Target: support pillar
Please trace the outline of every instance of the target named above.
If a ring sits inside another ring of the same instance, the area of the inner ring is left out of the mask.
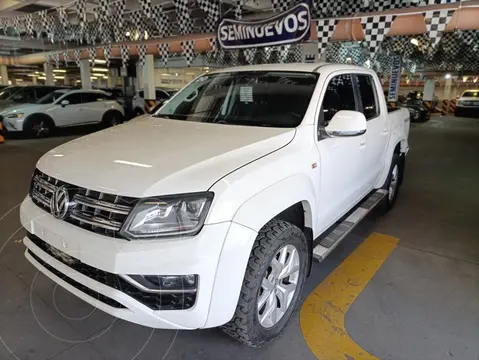
[[[64,75],[64,85],[69,85],[69,79],[68,75]]]
[[[7,66],[5,65],[0,65],[0,69],[1,83],[3,85],[8,85],[8,75]]]
[[[37,76],[33,76],[32,79],[32,85],[37,85]]]
[[[155,77],[154,60],[154,56],[149,53],[146,57],[146,62],[143,68],[143,78],[144,82],[143,84],[144,94],[144,98],[152,100],[156,99],[155,88]]]
[[[92,89],[90,68],[89,59],[83,59],[85,60],[80,60],[80,73],[81,77],[82,89]]]
[[[143,89],[144,82],[143,77],[143,68],[141,65],[140,61],[137,61],[136,64],[136,77],[135,84],[136,90],[140,90]]]
[[[44,70],[46,79],[45,81],[45,85],[50,85],[50,86],[54,85],[54,75],[52,66],[47,63],[44,63]]]
[[[320,60],[318,50],[318,42],[316,41],[309,41],[301,44],[302,50],[302,63],[318,63],[322,61],[325,61],[325,52]]]
[[[435,80],[433,79],[427,79],[424,86],[424,91],[423,100],[426,101],[432,101],[434,96],[435,86]]]

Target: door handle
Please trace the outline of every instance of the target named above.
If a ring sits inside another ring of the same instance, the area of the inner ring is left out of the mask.
[[[389,131],[388,133],[388,129],[384,129],[382,133],[383,137],[384,136],[388,135]]]
[[[362,142],[360,142],[359,147],[359,149],[364,149],[366,146],[366,142],[364,141]]]

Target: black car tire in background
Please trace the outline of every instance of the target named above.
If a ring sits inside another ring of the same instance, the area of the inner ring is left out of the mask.
[[[40,113],[32,114],[27,117],[24,122],[23,126],[23,130],[26,135],[30,138],[42,138],[50,136],[53,132],[55,125],[52,119],[48,115]]]

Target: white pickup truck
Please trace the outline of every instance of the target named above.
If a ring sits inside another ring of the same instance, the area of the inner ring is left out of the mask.
[[[297,304],[313,259],[323,260],[365,215],[378,204],[389,209],[395,202],[404,172],[405,157],[408,151],[409,113],[405,108],[388,113],[380,82],[372,70],[346,65],[315,64],[253,65],[221,70],[197,78],[178,93],[155,114],[69,142],[50,151],[40,159],[33,176],[30,192],[21,206],[21,221],[28,233],[24,240],[28,260],[51,279],[87,302],[114,316],[153,328],[196,329],[222,326],[225,331],[245,344],[256,347],[276,337],[287,324]]]

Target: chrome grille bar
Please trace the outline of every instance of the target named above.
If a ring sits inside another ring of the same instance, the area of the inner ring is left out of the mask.
[[[39,186],[45,190],[52,193],[58,188],[56,186],[43,179],[39,176],[38,175],[34,177],[34,184]]]
[[[41,203],[46,207],[50,207],[50,200],[46,195],[42,194],[38,191],[34,189],[31,194],[33,198],[34,198]]]
[[[115,231],[119,231],[121,227],[121,223],[117,221],[93,215],[79,211],[75,210],[70,214],[70,218],[93,226],[109,230]]]
[[[96,209],[101,210],[107,211],[113,213],[124,215],[128,215],[132,208],[133,207],[122,205],[116,204],[108,202],[87,197],[78,194],[73,197],[73,201],[79,204]]]

